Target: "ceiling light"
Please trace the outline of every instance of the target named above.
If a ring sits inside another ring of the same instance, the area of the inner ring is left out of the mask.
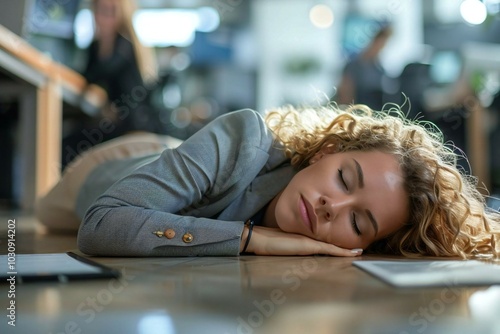
[[[478,0],[464,0],[460,6],[460,12],[463,19],[467,22],[471,24],[476,25],[483,23],[486,19],[487,15],[487,10],[485,4]]]
[[[323,29],[330,27],[333,24],[334,18],[333,12],[329,6],[321,4],[318,4],[311,8],[309,13],[309,17],[312,23],[317,27]]]

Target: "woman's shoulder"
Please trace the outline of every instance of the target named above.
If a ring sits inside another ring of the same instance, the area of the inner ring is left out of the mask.
[[[259,112],[252,109],[241,109],[235,111],[229,112],[218,117],[214,122],[214,126],[219,127],[226,132],[230,132],[233,136],[242,138],[249,137],[254,138],[268,135],[267,126],[262,116]]]
[[[199,143],[201,142],[206,143],[213,140],[218,146],[231,147],[237,147],[243,145],[257,147],[269,146],[272,141],[272,136],[266,125],[265,121],[259,112],[251,109],[241,109],[220,115],[185,141],[191,143],[195,142]]]
[[[248,124],[248,122],[265,123],[264,122],[262,115],[258,112],[254,110],[249,108],[244,108],[246,109],[242,109],[229,112],[218,117],[223,118],[227,121],[232,122],[245,122],[245,124]]]

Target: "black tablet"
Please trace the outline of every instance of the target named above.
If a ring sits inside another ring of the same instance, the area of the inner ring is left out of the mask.
[[[15,279],[17,283],[49,281],[68,282],[74,280],[109,278],[116,278],[120,277],[120,272],[96,262],[88,258],[80,256],[72,252],[65,253],[34,254],[0,255],[0,278],[1,282],[6,283]]]

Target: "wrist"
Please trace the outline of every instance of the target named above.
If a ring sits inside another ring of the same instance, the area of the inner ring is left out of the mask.
[[[248,237],[249,229],[249,227],[245,224],[241,235],[240,244],[239,252],[240,254],[243,252],[244,246]]]
[[[240,242],[240,254],[247,253],[251,252],[250,251],[250,247],[249,247],[252,235],[254,224],[253,220],[249,219],[246,223],[245,221],[245,227],[244,232],[247,230],[246,237],[244,243],[243,243],[243,239],[242,237],[242,242]],[[243,244],[243,247],[242,249],[241,244]],[[243,233],[244,236],[245,233]]]

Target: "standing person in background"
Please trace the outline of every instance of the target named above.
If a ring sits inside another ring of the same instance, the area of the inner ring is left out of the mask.
[[[365,104],[370,106],[376,110],[381,110],[385,102],[382,86],[382,81],[386,74],[380,62],[379,57],[380,53],[385,46],[392,34],[392,27],[385,25],[376,34],[368,46],[356,57],[347,63],[343,71],[341,81],[338,87],[337,98],[337,103],[342,104]]]
[[[136,8],[133,0],[92,0],[92,6],[95,22],[95,33],[94,40],[87,50],[87,62],[82,74],[89,84],[96,84],[104,88],[108,96],[108,102],[99,115],[88,124],[74,131],[66,137],[63,149],[63,164],[65,165],[71,161],[64,155],[65,147],[79,153],[85,149],[79,145],[85,139],[84,134],[93,131],[99,130],[97,137],[102,142],[130,132],[137,131],[160,132],[158,128],[158,120],[153,108],[149,105],[148,96],[150,90],[157,80],[157,69],[153,50],[147,48],[140,43],[132,23],[132,17]],[[105,118],[106,126],[99,126]]]

